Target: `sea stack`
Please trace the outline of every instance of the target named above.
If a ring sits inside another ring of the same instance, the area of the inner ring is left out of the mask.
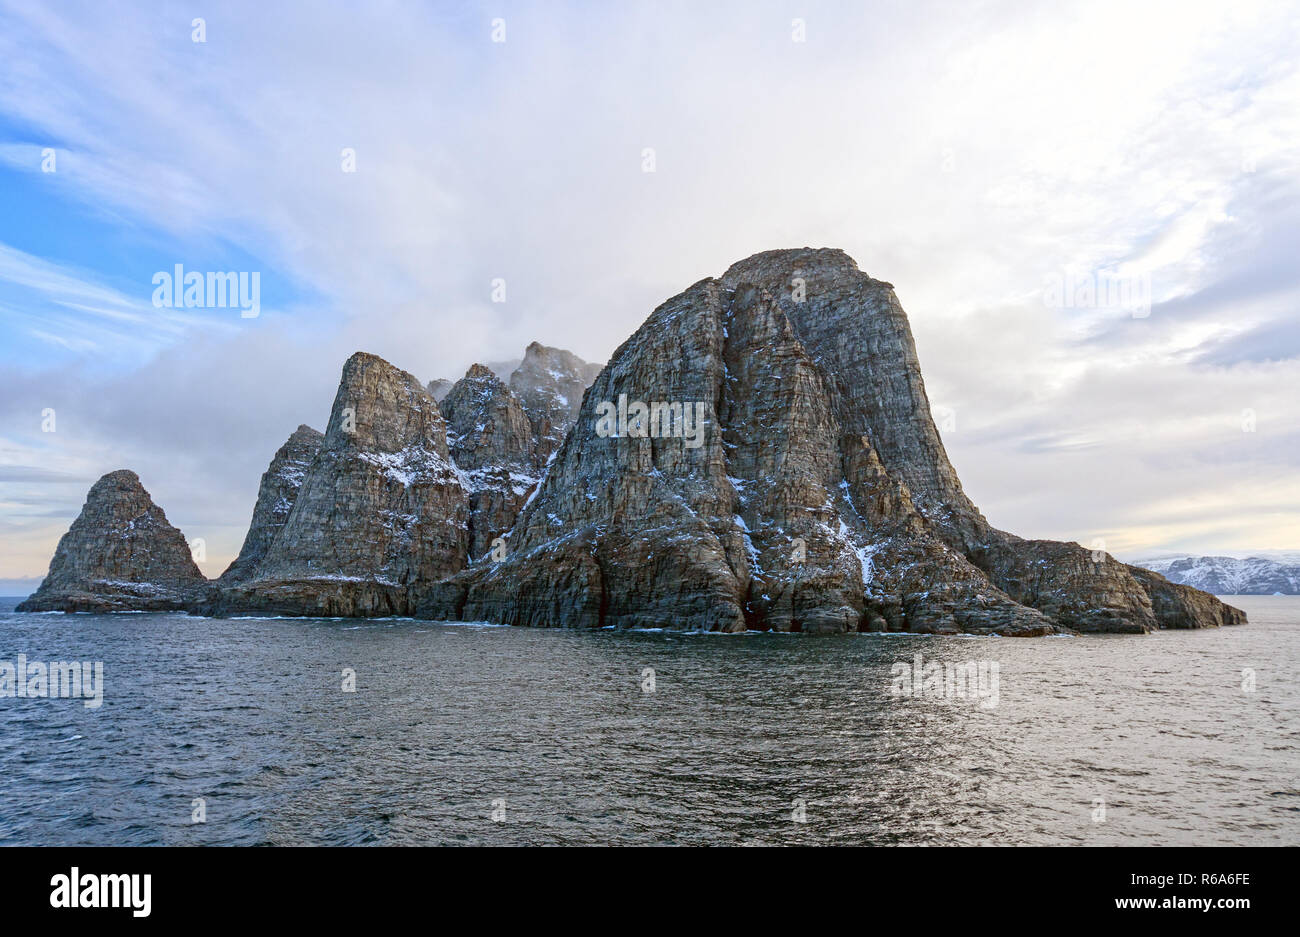
[[[17,611],[113,612],[120,611],[172,611],[184,609],[208,584],[196,565],[184,535],[167,521],[164,511],[154,503],[134,472],[120,469],[102,476],[91,488],[81,512],[57,546],[49,572],[36,592],[17,606]]]

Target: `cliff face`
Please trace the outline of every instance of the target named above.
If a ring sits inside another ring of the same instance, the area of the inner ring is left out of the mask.
[[[325,437],[296,434],[277,455],[264,478],[250,534],[239,559],[194,608],[204,614],[263,613],[303,615],[372,616],[410,613],[412,591],[451,574],[492,551],[495,540],[508,532],[541,477],[549,440],[536,436],[535,425],[548,434],[566,432],[573,419],[559,404],[574,381],[593,368],[568,353],[534,344],[516,372],[519,384],[535,401],[533,415],[490,367],[475,364],[459,382],[433,381],[423,389],[414,378],[372,355],[357,353],[346,363]]]
[[[244,581],[254,577],[276,536],[283,527],[296,500],[307,471],[320,449],[325,437],[320,432],[306,425],[300,425],[277,452],[262,477],[248,533],[238,556],[220,577],[220,582],[228,584]]]
[[[201,609],[206,612],[259,611],[272,613],[364,616],[408,613],[407,589],[414,581],[439,579],[463,567],[468,549],[466,498],[447,448],[446,427],[435,401],[417,379],[373,355],[357,353],[347,361],[320,449],[305,471],[301,486],[285,521],[267,549],[253,578],[224,587]]]
[[[719,279],[702,281],[657,309],[598,376],[542,485],[514,525],[505,561],[477,564],[446,583],[427,586],[418,607],[424,615],[545,626],[684,627],[736,631],[747,627],[810,631],[892,630],[1040,635],[1063,629],[1142,632],[1159,627],[1206,626],[1243,620],[1241,614],[1202,594],[1183,593],[1073,544],[1026,541],[993,529],[966,496],[942,446],[927,400],[907,320],[889,284],[871,279],[840,251],[806,249],[763,253],[733,266]],[[661,406],[648,429],[635,418],[636,402],[668,404],[667,413],[700,414],[700,425],[664,426]],[[600,421],[614,410],[616,432]]]
[[[134,472],[119,469],[100,478],[90,490],[81,512],[58,544],[47,576],[36,592],[17,607],[18,611],[112,612],[117,611],[165,611],[182,609],[206,587],[207,581],[194,563],[185,536],[168,522],[162,509],[154,503]]]

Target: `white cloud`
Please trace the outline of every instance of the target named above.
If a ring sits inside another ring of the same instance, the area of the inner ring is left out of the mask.
[[[1137,550],[1190,542],[1295,548],[1295,512],[1272,517],[1255,509],[1287,494],[1295,460],[1265,460],[1259,485],[1235,486],[1256,459],[1221,439],[1214,420],[1250,405],[1268,414],[1257,440],[1295,438],[1297,360],[1263,361],[1254,335],[1293,334],[1295,276],[1256,268],[1280,238],[1296,239],[1295,188],[1300,159],[1296,16],[1289,4],[1147,3],[816,6],[806,12],[808,42],[793,43],[785,4],[441,7],[406,3],[363,14],[330,5],[243,4],[211,11],[207,44],[190,42],[188,8],[11,5],[0,22],[0,108],[66,146],[58,181],[95,211],[185,239],[232,243],[320,295],[320,305],[218,334],[179,332],[134,374],[88,384],[80,366],[22,376],[5,418],[55,394],[86,415],[86,440],[113,439],[115,456],[169,490],[155,493],[173,517],[227,529],[209,554],[237,548],[261,466],[297,422],[321,423],[342,358],[363,347],[425,377],[458,376],[471,361],[510,358],[534,338],[601,360],[665,297],[757,250],[807,244],[845,247],[867,272],[893,282],[911,316],[932,398],[958,410],[960,431],[946,441],[960,475],[993,522],[1024,534],[1083,540],[1103,530]],[[1067,270],[1115,270],[1127,263],[1151,272],[1156,306],[1146,321],[1102,309],[1047,309],[1042,302],[1044,278]],[[78,312],[131,313],[130,303],[65,295]],[[23,327],[72,343],[94,339],[28,321]],[[507,278],[509,302],[489,303],[491,278]],[[491,17],[507,17],[507,43],[490,43]],[[1207,520],[1180,521],[1180,505],[1205,505]],[[358,172],[341,172],[341,148],[356,148]],[[194,473],[189,484],[168,478],[180,458]],[[641,172],[643,148],[655,148],[656,173]]]

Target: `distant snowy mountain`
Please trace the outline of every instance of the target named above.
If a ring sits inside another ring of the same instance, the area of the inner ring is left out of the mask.
[[[1300,563],[1282,561],[1256,556],[1241,558],[1221,556],[1182,556],[1141,561],[1137,564],[1162,574],[1172,581],[1219,595],[1300,594]],[[1295,559],[1288,555],[1282,555],[1285,560]]]

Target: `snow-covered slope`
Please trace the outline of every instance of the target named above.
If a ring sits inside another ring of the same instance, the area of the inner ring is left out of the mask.
[[[1161,574],[1172,581],[1219,595],[1300,594],[1300,564],[1289,564],[1257,556],[1238,558],[1223,556],[1185,556],[1145,561],[1138,564]]]

